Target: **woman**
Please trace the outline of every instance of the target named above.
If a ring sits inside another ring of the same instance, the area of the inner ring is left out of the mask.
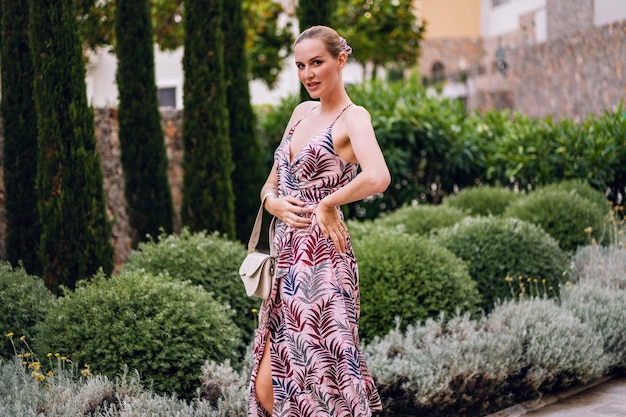
[[[340,206],[384,191],[390,183],[390,175],[373,130],[369,113],[363,108],[352,104],[342,83],[342,71],[352,50],[332,28],[316,25],[300,34],[294,43],[294,54],[300,80],[315,101],[302,102],[294,110],[284,136],[275,153],[274,165],[260,193],[265,209],[277,218],[274,244],[278,253],[278,266],[276,283],[269,298],[262,303],[254,349],[254,363],[250,385],[249,416],[286,416],[299,417],[342,416],[362,417],[381,409],[381,402],[360,350],[358,337],[359,297],[357,267]]]

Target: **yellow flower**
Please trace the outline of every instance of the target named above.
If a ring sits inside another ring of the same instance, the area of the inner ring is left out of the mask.
[[[47,376],[49,377],[53,377],[54,375],[53,371],[48,371]]]
[[[24,353],[23,357],[26,358],[31,357],[31,353],[27,352],[28,353]]]
[[[88,369],[83,369],[81,372],[82,376],[87,377],[91,376],[90,370]]]
[[[28,367],[29,369],[34,368],[35,370],[39,370],[41,366],[39,362],[35,362],[31,363]]]
[[[62,355],[61,360],[65,362],[66,360],[67,362],[67,357],[63,356]]]
[[[14,335],[14,333],[12,332],[10,332],[6,334],[7,337],[12,338]]]
[[[542,284],[545,284],[546,283],[546,279],[544,279],[546,278],[542,279]]]
[[[584,229],[584,232],[588,234],[590,234],[592,231],[593,230],[592,227],[588,227]]]
[[[511,282],[513,279],[509,276],[508,275],[505,277],[505,281],[507,282]]]
[[[26,338],[27,337],[23,335],[23,336],[20,337],[20,341],[24,342]]]
[[[48,353],[47,356],[49,358],[53,356],[53,354],[52,353]]]
[[[31,375],[34,378],[40,381],[44,381],[46,378],[45,376],[40,373],[36,372],[32,372]]]
[[[256,313],[259,311],[255,308],[251,310],[252,313]]]
[[[58,357],[60,356],[60,353],[54,353],[56,354],[53,356]]]

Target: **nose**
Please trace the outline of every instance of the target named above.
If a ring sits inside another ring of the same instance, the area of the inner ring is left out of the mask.
[[[304,68],[304,74],[303,74],[305,79],[312,78],[312,77],[314,74],[310,67],[309,68],[308,66]]]

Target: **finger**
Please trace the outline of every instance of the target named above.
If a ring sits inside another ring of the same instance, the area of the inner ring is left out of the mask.
[[[345,230],[341,227],[335,230],[332,238],[333,242],[335,245],[336,250],[341,253],[345,253],[346,251],[346,241]]]

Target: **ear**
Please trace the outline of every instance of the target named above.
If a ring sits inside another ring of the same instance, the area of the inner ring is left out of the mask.
[[[344,68],[347,63],[348,56],[347,55],[345,51],[341,51],[339,55],[337,59],[338,59],[338,70],[342,70]]]

